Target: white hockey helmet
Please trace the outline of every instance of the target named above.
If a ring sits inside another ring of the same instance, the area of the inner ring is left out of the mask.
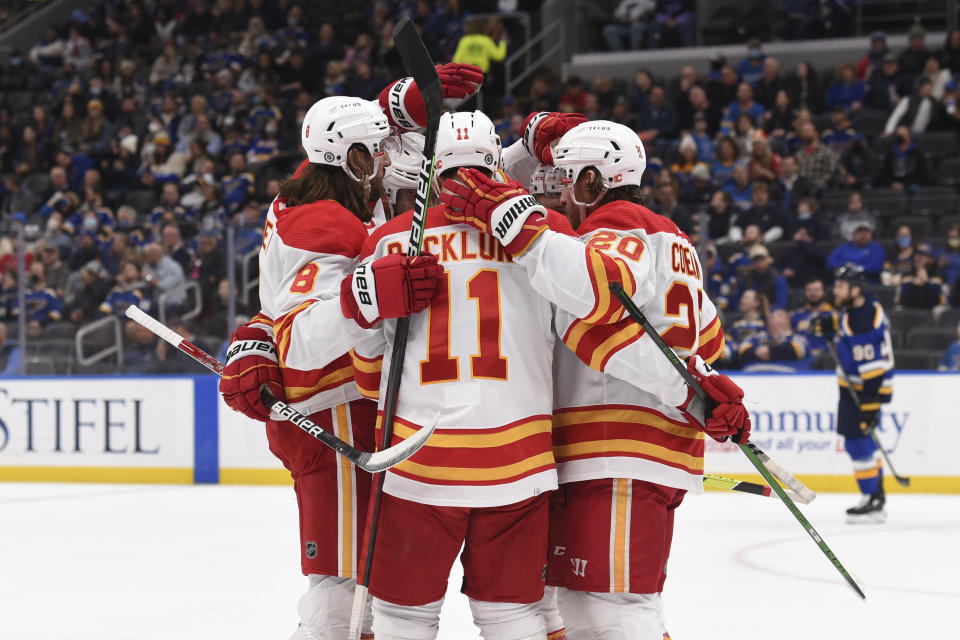
[[[599,171],[606,189],[629,185],[639,185],[646,166],[646,157],[642,142],[635,132],[625,125],[603,120],[580,123],[561,137],[553,151],[555,166],[562,169],[564,183],[573,184],[585,168],[594,167]]]
[[[384,171],[383,184],[383,189],[391,205],[396,206],[397,191],[404,189],[416,189],[423,158],[424,135],[414,132],[405,132],[400,137],[400,147],[396,149],[389,149],[389,155],[391,163]]]
[[[533,195],[560,196],[564,189],[562,170],[554,166],[548,165],[540,164],[531,176],[529,181],[528,188],[529,192]]]
[[[500,168],[501,156],[501,141],[490,118],[479,111],[446,113],[441,116],[435,149],[436,167],[438,174],[453,168],[464,167],[485,168],[494,173]]]
[[[336,166],[340,167],[355,179],[361,179],[353,175],[347,163],[347,152],[353,144],[363,145],[375,159],[381,157],[384,151],[385,140],[390,134],[388,120],[377,103],[353,97],[336,96],[322,99],[313,104],[305,116],[302,125],[301,142],[310,163]]]

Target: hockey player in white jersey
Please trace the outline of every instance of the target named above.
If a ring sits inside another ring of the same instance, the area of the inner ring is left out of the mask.
[[[417,454],[387,472],[370,584],[374,614],[374,631],[378,640],[431,640],[437,636],[440,607],[446,592],[450,568],[463,545],[464,589],[482,636],[488,640],[541,640],[547,636],[539,608],[546,561],[547,493],[557,486],[551,444],[553,323],[555,307],[534,292],[522,267],[509,260],[505,251],[493,238],[466,225],[451,224],[440,206],[427,210],[423,250],[436,254],[445,270],[438,293],[427,314],[412,316],[399,392],[394,434],[396,439],[406,438],[440,411],[441,417],[434,435]],[[459,167],[472,166],[491,176],[500,168],[501,149],[491,121],[480,112],[445,114],[441,119],[435,160],[441,175],[453,175]],[[387,378],[378,374],[389,369],[394,324],[383,323],[383,344],[376,350],[369,341],[356,347],[357,384],[382,401]],[[406,249],[412,216],[406,212],[375,231],[365,244],[363,254],[374,261]],[[552,224],[568,226],[560,215],[551,214]],[[501,203],[508,201],[508,194],[498,194]]]
[[[450,192],[441,198],[455,219],[492,232],[527,271],[534,289],[571,314],[561,334],[570,352],[558,351],[553,442],[565,501],[563,556],[550,558],[566,565],[560,608],[570,639],[659,640],[666,636],[660,600],[672,532],[674,512],[687,490],[702,491],[704,429],[713,437],[746,439],[750,428],[739,387],[704,364],[722,353],[723,335],[713,304],[703,295],[702,272],[693,247],[672,222],[642,207],[639,184],[646,163],[641,141],[632,131],[612,122],[583,123],[564,135],[554,150],[554,160],[568,182],[563,201],[570,220],[578,225],[579,241],[553,231],[539,214],[491,208],[488,195],[499,188],[477,172],[460,171],[462,185],[447,183]],[[608,290],[610,282],[619,282],[680,356],[689,358],[688,368],[717,403],[710,412],[691,405],[691,395],[661,353]]]
[[[364,525],[369,477],[308,438],[297,439],[299,430],[272,421],[259,395],[266,386],[275,396],[304,404],[303,412],[317,411],[313,420],[362,448],[373,448],[374,403],[358,399],[352,381],[354,373],[345,352],[358,330],[349,322],[343,327],[343,309],[350,313],[350,303],[336,311],[342,280],[354,268],[362,241],[376,222],[382,222],[393,214],[376,195],[384,172],[366,173],[377,164],[377,154],[390,147],[380,141],[385,134],[384,120],[401,131],[426,126],[422,97],[412,78],[405,78],[387,87],[403,86],[401,105],[408,116],[398,123],[391,105],[384,103],[378,114],[373,104],[348,98],[326,103],[327,120],[317,104],[301,130],[302,142],[308,157],[296,171],[295,180],[321,171],[342,178],[336,171],[312,166],[336,167],[351,178],[338,188],[324,190],[331,202],[323,206],[280,207],[282,199],[270,208],[261,257],[261,275],[265,253],[290,253],[290,259],[280,261],[283,272],[261,277],[261,295],[273,299],[272,309],[283,314],[277,320],[264,310],[232,335],[229,358],[220,387],[225,402],[234,409],[266,424],[271,450],[282,459],[294,477],[300,510],[302,567],[311,585],[298,606],[301,624],[293,638],[340,640],[346,638],[357,560],[357,543]],[[476,66],[451,63],[437,67],[444,98],[463,98],[475,92],[484,76]],[[381,303],[384,316],[407,311],[389,308],[393,294],[412,310],[418,303],[401,264]],[[322,131],[335,137],[328,146],[312,145]],[[292,246],[271,250],[277,237],[288,238]],[[319,181],[286,186],[311,192]],[[303,193],[304,200],[321,193]],[[288,362],[292,351],[296,364]]]
[[[389,131],[387,119],[376,104],[356,98],[331,97],[315,103],[304,118],[301,140],[309,161],[284,183],[268,214],[260,258],[261,312],[257,322],[242,328],[245,333],[261,332],[233,345],[230,350],[241,356],[257,343],[269,343],[271,329],[276,351],[262,350],[277,361],[285,401],[345,441],[367,450],[374,450],[375,404],[362,398],[355,387],[349,349],[368,334],[370,325],[380,317],[399,317],[417,312],[429,303],[440,270],[431,256],[413,260],[397,255],[371,264],[377,311],[374,317],[361,317],[355,294],[341,283],[354,269],[371,226],[370,183],[382,170],[384,147]],[[293,638],[346,639],[357,568],[357,542],[364,525],[371,477],[291,425],[273,419],[266,421],[270,450],[281,459],[293,477],[300,511],[302,569],[311,584],[298,605],[301,623]],[[237,391],[245,376],[261,376],[264,363],[238,358],[229,363],[220,387],[228,403],[242,397],[251,405],[249,388]]]

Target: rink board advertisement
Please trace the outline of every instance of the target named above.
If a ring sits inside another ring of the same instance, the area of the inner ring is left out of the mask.
[[[843,448],[843,439],[837,436],[835,423],[838,398],[837,378],[828,374],[740,374],[731,376],[745,391],[745,401],[752,418],[752,441],[786,469],[799,476],[815,491],[852,491],[856,490],[849,459]],[[899,474],[912,477],[912,490],[920,492],[946,491],[960,493],[960,465],[952,453],[960,446],[960,430],[956,427],[960,412],[960,377],[954,374],[902,373],[894,375],[892,401],[882,406],[877,435],[895,464]],[[760,481],[760,476],[737,447],[707,439],[706,472]],[[885,483],[889,490],[895,490],[895,483]]]
[[[198,405],[194,379],[157,377],[147,378],[125,377],[115,378],[77,377],[64,378],[14,379],[0,382],[0,480],[23,480],[134,482],[193,482],[195,473],[195,409]]]
[[[289,484],[290,476],[268,449],[264,425],[228,409],[219,398],[215,376],[187,377],[112,377],[12,379],[0,383],[0,481],[76,481],[265,484]],[[744,390],[753,425],[751,440],[816,491],[856,491],[849,460],[836,433],[835,419],[838,390],[835,375],[820,372],[807,374],[733,374]],[[902,475],[912,476],[911,491],[960,493],[960,468],[954,453],[960,449],[960,374],[899,373],[894,377],[893,401],[882,409],[878,435]],[[707,441],[706,472],[754,481],[761,478],[738,448]],[[903,490],[893,482],[887,482],[888,491]]]

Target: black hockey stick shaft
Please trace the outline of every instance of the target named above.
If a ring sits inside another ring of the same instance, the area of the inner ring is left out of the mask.
[[[423,160],[419,177],[407,254],[412,257],[421,254],[428,202],[435,165],[434,155],[443,101],[442,88],[433,62],[414,24],[408,17],[403,17],[394,28],[394,42],[402,59],[415,81],[424,101],[427,122],[424,137]],[[382,447],[388,447],[392,439],[400,382],[403,368],[410,321],[409,317],[399,318],[396,324],[382,414]],[[357,585],[351,618],[350,635],[351,640],[359,638],[362,618],[366,603],[377,535],[385,474],[381,473],[376,476],[374,486],[374,499],[367,534],[365,563]]]
[[[365,452],[350,445],[324,429],[286,403],[275,398],[265,389],[261,389],[261,399],[268,408],[366,471],[373,472],[384,470],[412,456],[424,443],[408,443],[409,439],[388,450],[373,452]],[[225,365],[160,322],[133,305],[127,308],[125,315],[143,326],[217,375],[222,377]],[[425,442],[432,431],[432,427],[426,434],[417,433],[414,437]]]
[[[826,340],[828,348],[836,364],[836,369],[840,377],[845,383],[853,401],[859,410],[861,404],[858,392],[855,390],[853,382],[847,373],[843,368],[836,346],[832,340]],[[875,428],[870,430],[870,436],[880,451],[885,461],[890,472],[898,483],[902,486],[906,487],[910,487],[910,478],[898,474],[885,448],[879,439]]]
[[[740,443],[740,448],[765,480],[837,570],[860,598],[865,599],[865,594],[840,561],[776,480],[751,447]],[[629,314],[645,331],[673,365],[698,397],[706,402],[708,396],[696,381],[676,354],[665,342],[638,307],[633,302],[619,283],[614,282],[609,285],[611,291],[623,305]]]

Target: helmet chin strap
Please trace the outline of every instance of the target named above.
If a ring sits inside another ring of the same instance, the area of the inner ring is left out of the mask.
[[[342,165],[345,172],[350,178],[359,183],[361,183],[367,180],[372,180],[377,174],[382,163],[382,153],[372,155],[373,161],[373,167],[372,172],[368,175],[358,177],[353,171],[350,166],[349,159],[349,151],[347,161]]]
[[[566,185],[567,195],[572,203],[577,206],[579,211],[580,223],[582,224],[588,215],[587,209],[595,206],[602,198],[608,189],[604,187],[593,201],[589,202],[582,202],[577,199],[575,193],[575,186],[573,182]]]

